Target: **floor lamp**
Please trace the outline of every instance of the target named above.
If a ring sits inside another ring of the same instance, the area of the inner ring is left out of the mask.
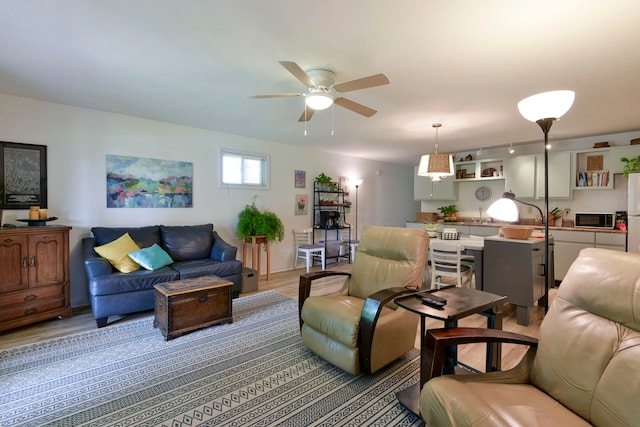
[[[356,189],[355,213],[355,234],[353,239],[351,240],[358,240],[358,190],[363,181],[363,179],[359,178],[354,180],[354,184]]]
[[[545,314],[548,310],[549,274],[549,213],[548,180],[548,133],[553,123],[567,112],[571,107],[575,98],[575,92],[568,90],[561,90],[537,94],[524,99],[518,103],[518,108],[521,115],[526,119],[539,125],[544,134],[544,184],[545,228],[545,254],[544,269],[545,291]]]

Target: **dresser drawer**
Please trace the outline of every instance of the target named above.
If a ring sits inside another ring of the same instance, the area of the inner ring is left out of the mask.
[[[38,317],[43,314],[52,311],[63,309],[65,308],[65,298],[63,294],[60,298],[44,300],[36,303],[26,303],[20,306],[16,306],[4,309],[0,309],[0,323],[7,322],[18,319],[22,319],[32,317]]]
[[[64,285],[55,285],[53,286],[41,287],[28,289],[23,291],[19,291],[5,294],[0,298],[0,310],[14,306],[18,306],[38,304],[45,300],[55,298],[59,298],[65,296],[65,289]]]

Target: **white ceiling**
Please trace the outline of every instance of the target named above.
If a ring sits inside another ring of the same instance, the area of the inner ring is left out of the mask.
[[[419,155],[433,151],[435,139],[434,122],[444,123],[439,133],[440,151],[454,152],[541,140],[542,130],[519,115],[516,105],[520,99],[539,92],[560,89],[576,90],[575,106],[551,129],[551,137],[558,139],[640,130],[640,0],[139,0],[2,0],[0,4],[0,92],[36,99],[137,116],[307,147],[311,146],[365,158],[416,165]],[[328,68],[336,72],[338,83],[383,72],[390,78],[390,85],[350,92],[345,96],[379,111],[368,119],[338,106],[315,114],[306,129],[297,120],[303,109],[303,98],[253,99],[256,94],[305,91],[305,87],[277,62],[296,61],[303,69]]]

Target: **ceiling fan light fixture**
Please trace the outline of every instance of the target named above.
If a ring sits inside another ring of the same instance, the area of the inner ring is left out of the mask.
[[[316,91],[318,92],[313,92],[307,95],[306,94],[305,103],[309,108],[316,110],[324,110],[330,107],[333,103],[333,97],[329,93],[322,91]]]

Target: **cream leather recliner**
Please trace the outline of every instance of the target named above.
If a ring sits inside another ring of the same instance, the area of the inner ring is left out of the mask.
[[[589,426],[637,426],[640,422],[640,255],[595,248],[582,250],[565,277],[549,310],[541,324],[538,343],[531,348],[517,367],[508,371],[483,374],[440,376],[427,382],[421,392],[420,409],[427,426]],[[492,334],[471,328],[460,328],[447,331],[431,330],[427,338],[434,349],[433,377],[440,374],[447,344],[465,342],[464,336]],[[496,331],[501,340],[519,342],[519,335]]]
[[[303,343],[315,353],[332,364],[352,374],[372,373],[414,348],[419,316],[392,304],[392,300],[399,295],[417,291],[422,284],[422,278],[427,258],[429,239],[425,230],[404,228],[367,226],[363,232],[353,264],[351,273],[328,271],[305,274],[300,277],[299,299],[301,331]],[[309,296],[313,280],[334,275],[347,275],[344,287],[340,294],[323,296]]]

